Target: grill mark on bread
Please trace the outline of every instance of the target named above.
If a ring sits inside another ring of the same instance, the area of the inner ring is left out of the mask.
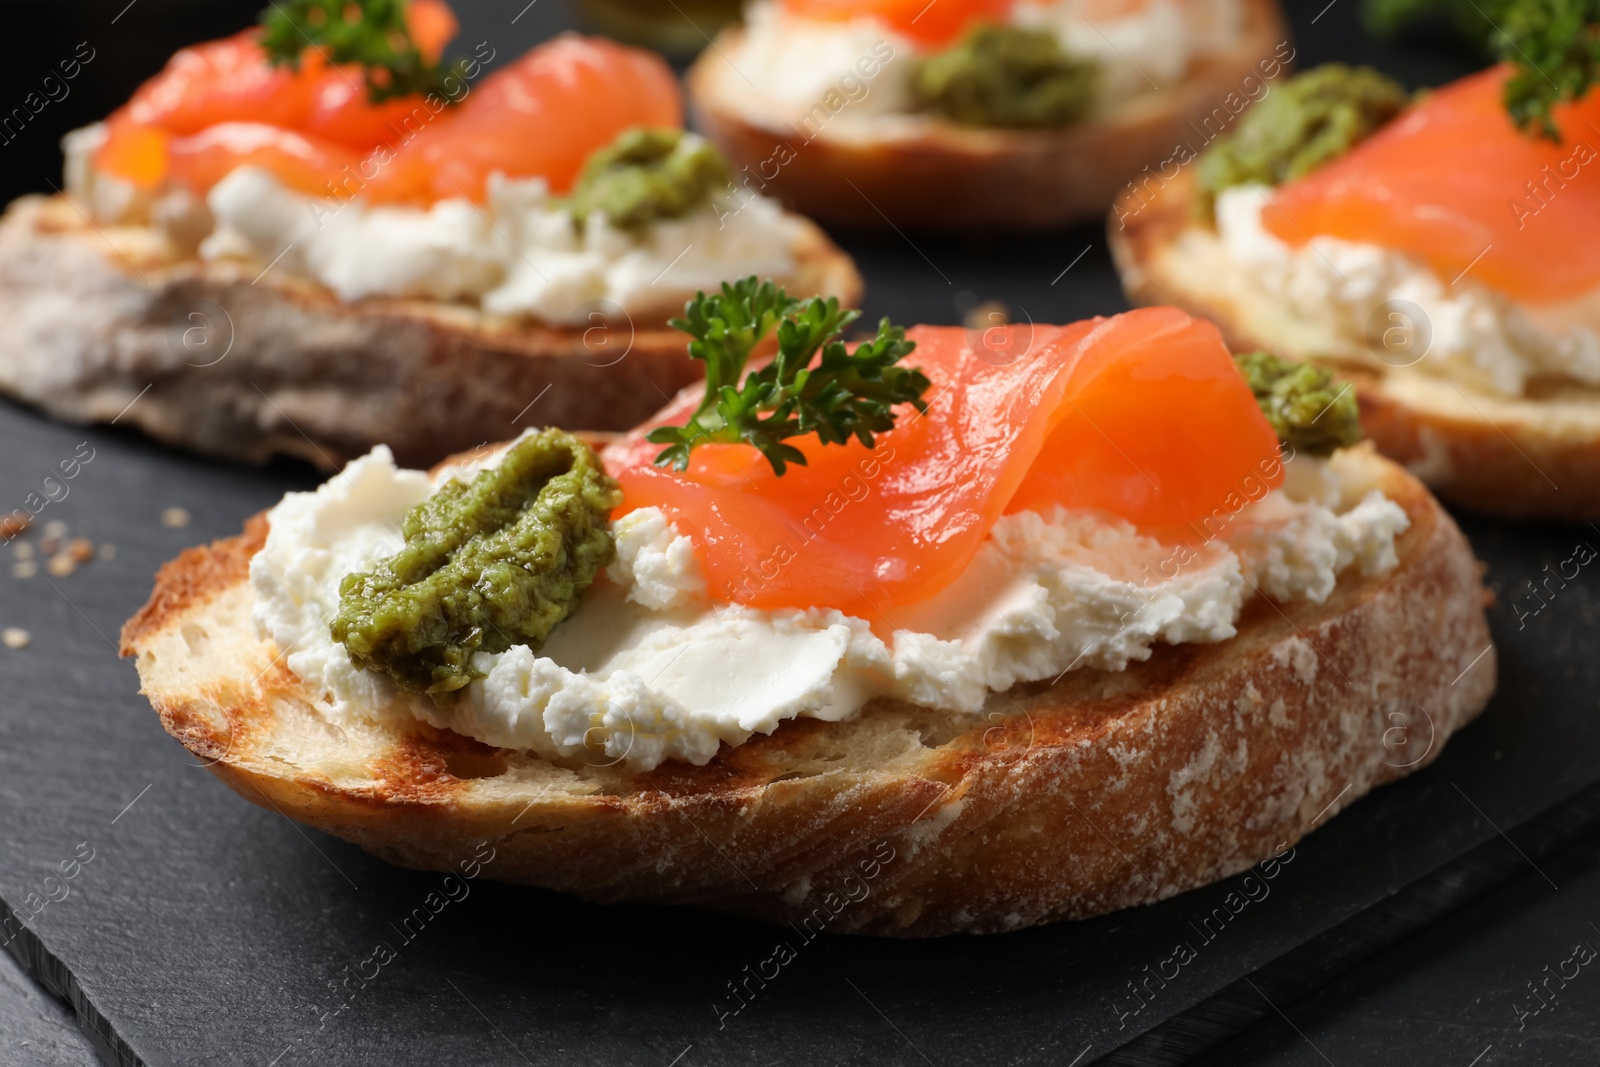
[[[158,631],[176,618],[203,604],[227,587],[248,579],[249,561],[264,544],[268,528],[266,513],[262,512],[247,519],[243,534],[216,541],[209,545],[187,549],[158,570],[151,599],[122,627],[120,654],[125,657],[133,655],[135,646],[141,639]]]

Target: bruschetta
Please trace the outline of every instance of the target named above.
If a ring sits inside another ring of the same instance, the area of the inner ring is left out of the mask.
[[[1298,76],[1255,109],[1234,138],[1221,140],[1192,166],[1138,176],[1123,193],[1109,220],[1112,247],[1129,297],[1137,303],[1174,304],[1216,320],[1232,343],[1333,366],[1355,384],[1367,434],[1382,452],[1407,466],[1443,498],[1466,508],[1518,518],[1600,519],[1600,243],[1590,238],[1600,224],[1600,185],[1589,181],[1600,95],[1554,106],[1551,133],[1518,128],[1502,103],[1511,69],[1498,66],[1415,99],[1373,72],[1326,66]]]
[[[660,57],[601,39],[564,35],[515,59],[482,42],[454,63],[441,58],[456,22],[441,0],[346,6],[351,24],[324,42],[325,5],[273,3],[259,28],[184,49],[105,121],[66,137],[66,178],[58,195],[17,200],[0,220],[0,390],[65,419],[134,425],[163,440],[210,454],[255,461],[286,452],[331,469],[381,443],[419,466],[536,423],[625,430],[699,375],[666,323],[696,291],[755,271],[803,292],[858,298],[861,284],[852,262],[813,225],[763,197],[728,208],[732,175],[714,147],[684,130],[678,81]],[[386,65],[349,46],[368,28],[386,32],[376,46]],[[404,23],[384,28],[361,21],[400,12]]]
[[[1029,231],[1101,217],[1129,175],[1234,126],[1245,109],[1291,68],[1296,52],[1276,0],[945,0],[935,5],[886,0],[862,4],[817,0],[758,0],[747,7],[747,23],[724,31],[689,71],[690,100],[700,125],[739,168],[738,183],[748,195],[768,195],[829,225],[878,230]]]
[[[726,388],[687,391],[637,432],[601,443],[546,430],[418,472],[378,448],[313,493],[291,494],[233,538],[187,552],[161,572],[148,605],[125,626],[122,641],[165,728],[241,795],[411,867],[443,869],[488,846],[488,876],[611,901],[695,904],[821,929],[906,936],[999,931],[1157,900],[1278,856],[1335,811],[1430,760],[1486,703],[1496,679],[1479,571],[1461,532],[1417,480],[1355,440],[1355,406],[1326,375],[1257,352],[1235,361],[1215,327],[1171,308],[973,336],[960,328],[888,326],[853,351],[834,340],[838,309],[759,296],[753,282],[690,309],[698,354]],[[727,356],[782,321],[777,359],[740,381],[741,359]]]

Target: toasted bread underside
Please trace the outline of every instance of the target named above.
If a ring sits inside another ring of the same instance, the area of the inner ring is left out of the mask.
[[[1467,509],[1514,517],[1600,521],[1600,388],[1541,384],[1524,397],[1499,396],[1430,372],[1388,364],[1372,349],[1343,343],[1264,293],[1248,273],[1231,260],[1213,228],[1195,216],[1196,183],[1188,171],[1158,189],[1153,183],[1120,199],[1108,222],[1111,248],[1130,300],[1143,305],[1175,305],[1217,322],[1235,351],[1264,348],[1288,357],[1326,364],[1355,383],[1365,433],[1384,454],[1406,465],[1441,497]]]
[[[812,131],[756,121],[738,103],[750,93],[745,76],[728,61],[744,31],[737,27],[725,31],[688,72],[688,88],[699,125],[753,181],[753,186],[797,211],[834,226],[876,231],[895,227],[948,231],[1044,229],[1101,217],[1132,175],[1173,155],[1180,144],[1192,142],[1203,124],[1235,121],[1231,107],[1248,99],[1251,77],[1261,81],[1260,63],[1291,39],[1277,0],[1247,0],[1243,32],[1232,49],[1197,61],[1182,82],[1152,90],[1105,116],[1057,130],[1033,131],[965,128],[942,122],[875,140],[837,134],[826,125]],[[793,157],[777,166],[779,146],[785,146]]]
[[[389,298],[345,303],[325,289],[261,264],[213,263],[177,256],[159,232],[145,227],[95,227],[66,197],[23,197],[0,222],[0,391],[66,420],[134,425],[160,440],[208,454],[258,463],[277,453],[298,456],[329,470],[386,442],[405,466],[426,467],[453,453],[512,436],[530,424],[602,430],[629,429],[659,409],[666,398],[702,377],[701,366],[687,356],[684,336],[657,320],[557,329],[487,314],[467,305]],[[791,291],[859,301],[862,284],[851,259],[807,223]]]
[[[897,702],[875,701],[849,722],[791,721],[696,768],[672,761],[646,774],[579,760],[561,764],[487,745],[401,717],[374,723],[329,723],[252,623],[248,562],[266,537],[265,517],[251,519],[243,535],[188,551],[162,569],[150,601],[125,627],[121,638],[166,729],[244,798],[347,839],[402,867],[448,869],[486,839],[495,849],[487,876],[609,902],[626,900],[698,905],[827,930],[910,936],[997,931],[1154,901],[1236,872],[1268,857],[1365,793],[1435,758],[1449,735],[1479,712],[1493,690],[1496,670],[1477,565],[1460,531],[1415,478],[1367,451],[1361,469],[1411,516],[1396,569],[1378,578],[1348,574],[1326,604],[1251,602],[1236,637],[1220,644],[1163,647],[1125,672],[1079,671],[993,696],[987,714],[975,721]]]

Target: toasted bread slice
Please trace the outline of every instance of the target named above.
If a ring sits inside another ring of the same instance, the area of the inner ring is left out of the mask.
[[[1230,258],[1214,229],[1195,212],[1197,185],[1188,171],[1156,190],[1151,183],[1119,200],[1108,225],[1111,249],[1130,300],[1143,305],[1175,305],[1217,322],[1235,351],[1265,348],[1287,357],[1327,364],[1356,385],[1365,433],[1383,453],[1406,465],[1444,499],[1469,509],[1516,518],[1551,518],[1600,521],[1600,389],[1573,384],[1543,385],[1525,398],[1496,395],[1415,367],[1393,365],[1366,348],[1352,349],[1266,294],[1252,277]]]
[[[1347,574],[1326,604],[1250,602],[1235,637],[1220,644],[1164,647],[1123,673],[1082,670],[992,696],[987,714],[976,720],[880,699],[849,721],[793,720],[698,767],[670,762],[649,773],[499,750],[419,722],[333,726],[252,623],[248,563],[266,536],[265,517],[252,518],[242,535],[187,552],[161,570],[150,602],[125,626],[121,641],[166,729],[245,798],[340,836],[404,867],[448,869],[486,839],[494,850],[486,875],[601,900],[704,905],[814,929],[911,936],[997,931],[1154,901],[1231,874],[1273,855],[1359,796],[1436,757],[1448,736],[1483,709],[1497,673],[1477,564],[1459,529],[1417,480],[1367,449],[1351,456],[1365,488],[1378,487],[1407,511],[1412,525],[1398,540],[1399,567],[1378,578]]]
[[[1274,51],[1289,46],[1290,35],[1277,0],[1247,0],[1245,26],[1232,50],[1198,59],[1182,82],[1153,89],[1103,117],[1055,130],[974,129],[938,121],[876,141],[838,135],[825,126],[809,137],[788,124],[770,125],[753,120],[738,102],[750,94],[746,77],[725,58],[736,51],[743,29],[726,29],[688,72],[688,89],[699,126],[764,194],[829,225],[870,230],[909,229],[952,231],[1045,229],[1101,217],[1133,174],[1172,155],[1180,144],[1193,141],[1201,124],[1236,121],[1229,100],[1246,101],[1252,78],[1261,82],[1263,59],[1278,64],[1278,77],[1290,72]],[[784,145],[794,157],[774,167],[774,152]]]
[[[559,330],[486,314],[471,305],[376,298],[347,304],[322,287],[259,264],[215,263],[179,256],[159,232],[147,227],[96,227],[70,200],[58,197],[22,197],[0,219],[0,391],[66,420],[137,426],[160,440],[214,455],[259,463],[277,453],[298,456],[330,470],[384,442],[406,466],[426,467],[453,453],[512,436],[531,423],[579,429],[626,429],[641,422],[684,386],[702,378],[702,367],[687,356],[685,336],[658,320]],[[852,260],[807,222],[790,291],[858,302],[862,285]]]

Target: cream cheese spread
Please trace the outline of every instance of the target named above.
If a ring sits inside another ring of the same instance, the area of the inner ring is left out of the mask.
[[[932,120],[915,113],[914,68],[925,49],[872,16],[830,22],[791,15],[778,0],[756,0],[746,8],[746,29],[737,45],[715,59],[733,67],[731,104],[751,119],[770,125],[790,123],[805,141],[827,130],[829,136],[845,138],[914,135]],[[1133,98],[1180,82],[1197,56],[1228,48],[1243,31],[1244,9],[1239,0],[1042,0],[1025,0],[1010,11],[1012,24],[1054,32],[1067,54],[1096,62],[1101,70],[1096,109],[1104,113]]]
[[[340,578],[401,547],[400,520],[437,485],[426,473],[399,469],[381,445],[313,493],[291,493],[269,514],[270,534],[251,566],[256,623],[311,691],[321,713],[337,723],[349,717],[411,715],[499,747],[649,770],[669,758],[703,765],[718,751],[798,716],[835,720],[852,716],[876,696],[976,716],[991,693],[1083,668],[1118,670],[1150,656],[1153,645],[1227,640],[1249,596],[1323,601],[1346,568],[1372,575],[1396,566],[1394,539],[1408,524],[1403,510],[1374,490],[1348,508],[1335,460],[1295,459],[1285,486],[1242,508],[1213,540],[1183,555],[1112,516],[1084,511],[1021,512],[1001,519],[962,576],[931,599],[897,610],[878,627],[827,608],[767,611],[709,601],[693,542],[654,508],[639,509],[614,521],[618,559],[538,652],[524,645],[473,660],[481,676],[450,709],[396,690],[385,676],[355,668],[327,626],[338,607]],[[439,478],[468,476],[471,466],[441,471]]]
[[[660,220],[636,232],[612,226],[602,213],[594,213],[582,228],[541,179],[490,178],[485,205],[449,198],[426,208],[371,205],[359,198],[309,197],[288,188],[263,168],[239,166],[214,187],[202,203],[181,189],[143,200],[129,184],[96,172],[89,159],[103,136],[103,127],[88,127],[67,136],[67,191],[103,222],[145,222],[164,226],[176,247],[197,246],[203,260],[233,260],[314,280],[348,302],[370,297],[422,298],[475,305],[494,315],[529,316],[553,325],[586,326],[598,321],[655,320],[676,312],[698,291],[715,289],[726,279],[756,275],[783,283],[794,279],[805,224],[785,214],[776,201],[745,191],[728,203],[713,202],[681,218]]]
[[[1371,348],[1384,363],[1451,375],[1482,389],[1513,396],[1523,395],[1531,378],[1564,378],[1587,385],[1600,385],[1600,294],[1555,306],[1527,307],[1466,277],[1446,281],[1425,265],[1384,247],[1318,236],[1299,247],[1290,246],[1265,229],[1261,219],[1272,194],[1255,186],[1239,186],[1222,191],[1216,202],[1217,231],[1231,261],[1242,268],[1269,299],[1286,305],[1296,317],[1317,325],[1341,346]]]

